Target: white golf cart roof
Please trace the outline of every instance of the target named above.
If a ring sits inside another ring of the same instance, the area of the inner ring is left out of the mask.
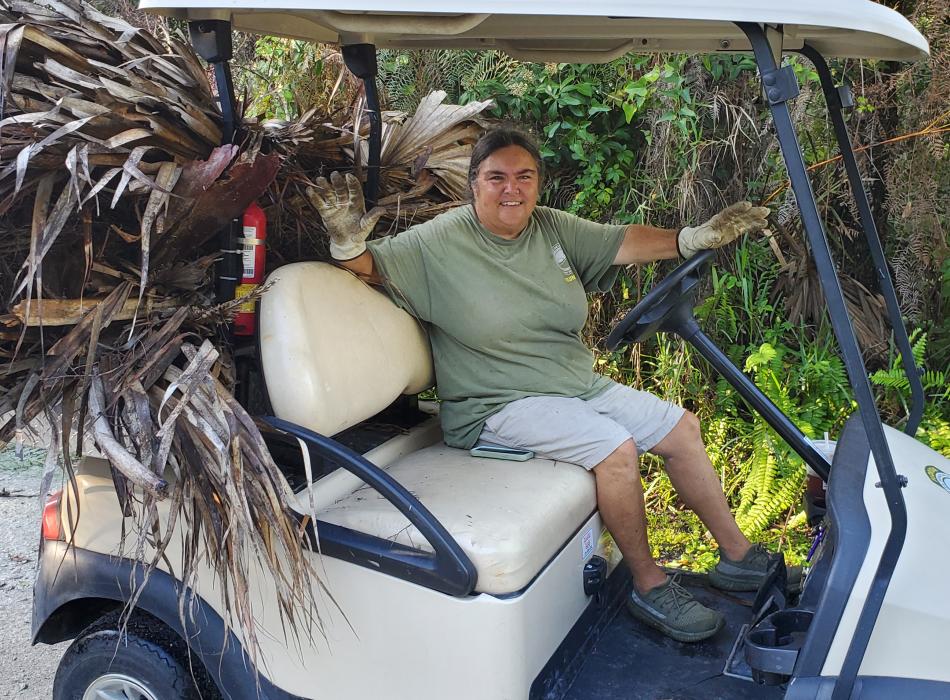
[[[699,0],[593,0],[587,3],[574,0],[376,0],[141,0],[140,9],[186,20],[214,19],[230,21],[234,30],[327,43],[372,43],[381,48],[432,48],[501,49],[517,59],[544,62],[606,62],[629,52],[705,52],[750,50],[749,42],[734,22],[746,22],[782,28],[784,51],[797,50],[806,42],[825,56],[910,60],[927,57],[928,41],[900,14],[871,0],[803,0],[769,3],[753,0],[706,2]]]

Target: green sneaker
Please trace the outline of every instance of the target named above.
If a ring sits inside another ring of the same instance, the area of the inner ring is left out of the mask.
[[[770,553],[761,545],[757,544],[752,546],[743,558],[738,561],[731,560],[720,552],[720,560],[708,574],[710,584],[718,589],[737,592],[748,591],[757,591],[765,579],[769,569]]]
[[[683,642],[695,642],[710,638],[724,626],[724,619],[721,614],[700,604],[689,592],[678,583],[678,575],[674,575],[663,584],[641,595],[634,587],[626,603],[629,613],[637,619],[657,629],[673,639]]]

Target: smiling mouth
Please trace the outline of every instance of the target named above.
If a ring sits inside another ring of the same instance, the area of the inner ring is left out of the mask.
[[[510,207],[521,206],[523,202],[502,202],[499,206],[506,207]]]

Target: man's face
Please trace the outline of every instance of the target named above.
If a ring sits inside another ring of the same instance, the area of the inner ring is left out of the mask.
[[[529,152],[520,146],[513,145],[496,150],[480,164],[473,187],[475,211],[481,224],[494,234],[506,238],[516,238],[525,227],[537,203],[539,190],[539,175],[536,163]]]

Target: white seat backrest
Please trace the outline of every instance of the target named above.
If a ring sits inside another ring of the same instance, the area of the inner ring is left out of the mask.
[[[261,298],[259,326],[261,358],[267,390],[276,416],[330,436],[371,417],[392,403],[401,394],[415,394],[435,384],[429,342],[421,325],[388,298],[347,271],[322,262],[302,262],[279,267],[266,281],[272,285]]]

